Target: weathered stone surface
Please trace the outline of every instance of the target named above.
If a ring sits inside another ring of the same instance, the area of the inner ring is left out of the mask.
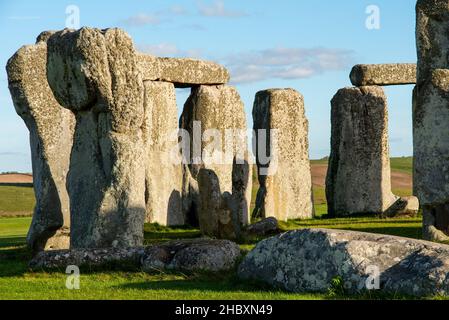
[[[132,247],[141,245],[143,240],[143,224],[145,216],[145,161],[146,149],[143,141],[144,105],[143,101],[144,89],[132,41],[127,34],[118,29],[103,30],[84,28],[77,31],[64,30],[51,36],[48,41],[48,53],[47,76],[51,88],[60,104],[74,112],[76,116],[75,134],[67,183],[71,206],[71,247],[76,248]]]
[[[44,249],[47,250],[58,250],[69,249],[70,247],[70,230],[67,226],[62,228],[58,229],[54,236],[51,237],[47,242]]]
[[[182,210],[182,203],[181,199],[182,191],[182,168],[179,152],[176,152],[178,144],[178,115],[176,101],[176,95],[174,85],[167,82],[145,81],[145,121],[144,138],[147,148],[147,154],[148,158],[146,172],[147,216],[147,222],[157,223],[170,226],[180,225],[184,225],[185,221]]]
[[[144,80],[156,80],[174,83],[176,87],[181,88],[189,87],[199,85],[213,85],[226,84],[229,80],[230,76],[226,68],[216,63],[212,62],[186,58],[162,58],[144,54],[139,54],[139,66]]]
[[[204,234],[211,235],[221,239],[238,239],[241,235],[241,209],[237,208],[238,202],[230,192],[226,192],[222,193],[220,187],[220,181],[216,173],[212,170],[200,169],[197,179],[199,188],[200,200],[199,225]]]
[[[449,157],[449,99],[449,41],[447,37],[449,30],[449,7],[447,1],[439,0],[419,0],[416,7],[417,19],[416,29],[418,60],[417,85],[414,92],[413,114],[414,134],[414,192],[418,197],[423,207],[424,223],[424,237],[430,240],[449,240],[449,188],[449,167],[447,161]]]
[[[63,242],[52,240],[60,228],[70,228],[70,217],[69,200],[66,188],[66,181],[73,138],[75,119],[71,111],[64,109],[56,100],[48,84],[46,75],[47,53],[47,46],[45,42],[40,40],[46,38],[39,36],[37,44],[23,47],[8,60],[7,68],[9,87],[17,114],[23,119],[29,131],[32,160],[34,189],[36,200],[32,223],[27,236],[27,241],[30,247],[36,251],[42,250],[47,246],[61,249],[68,248],[67,241]]]
[[[413,196],[408,196],[410,197],[402,197],[397,200],[384,214],[384,216],[388,217],[403,216],[415,216],[418,214],[419,208],[420,207],[418,198]]]
[[[449,280],[447,276],[449,267],[449,246],[411,239],[365,233],[345,231],[320,229],[311,230],[307,229],[287,233],[261,241],[245,258],[239,268],[238,274],[241,278],[260,280],[279,288],[294,292],[326,292],[331,286],[332,279],[340,276],[348,293],[358,293],[366,289],[367,280],[372,283],[368,277],[376,276],[374,267],[379,269],[380,291],[387,293],[396,293],[417,296],[449,295]]]
[[[253,216],[269,217],[273,216],[280,220],[313,218],[314,213],[312,195],[312,183],[309,157],[308,122],[305,115],[304,102],[303,96],[293,89],[271,89],[258,92],[255,99],[253,111],[254,127],[257,139],[256,157],[257,161],[260,187],[258,192]],[[277,131],[274,136],[270,136],[273,130]],[[268,158],[271,154],[272,158]]]
[[[218,240],[198,239],[196,240],[188,240],[172,242],[147,248],[142,262],[143,269],[148,272],[152,272],[162,270],[195,271],[206,271],[213,272],[226,271],[233,268],[241,254],[239,246],[231,241],[225,240]]]
[[[382,88],[374,86],[355,88],[346,88],[339,90],[332,100],[332,108],[331,121],[332,125],[331,140],[331,152],[326,182],[326,192],[329,214],[333,216],[342,216],[360,213],[375,213],[380,214],[387,210],[398,199],[391,193],[391,180],[388,135],[388,123],[387,100]]]
[[[30,261],[29,265],[33,270],[42,269],[64,269],[70,265],[75,265],[81,267],[127,267],[143,268],[143,270],[150,272],[166,270],[183,271],[204,271],[215,272],[228,270],[234,267],[241,254],[239,246],[231,241],[225,240],[195,239],[193,240],[183,240],[175,241],[163,244],[144,247],[122,248],[85,249],[59,250],[40,252]]]
[[[233,216],[237,215],[241,224],[246,225],[249,221],[249,207],[251,199],[251,169],[248,159],[248,151],[246,118],[243,105],[237,92],[234,88],[226,86],[201,86],[192,89],[191,94],[185,105],[181,120],[181,128],[189,133],[189,137],[183,141],[184,156],[189,164],[184,170],[184,184],[183,188],[186,216],[197,216],[203,234],[233,239],[238,230],[231,231],[232,227]],[[200,171],[205,171],[202,179],[198,178]],[[224,229],[228,230],[226,237],[223,233]],[[225,229],[222,224],[229,224]]]
[[[249,225],[246,230],[246,234],[250,236],[262,236],[271,235],[280,232],[279,230],[278,223],[277,219],[273,217],[269,217],[253,224]]]
[[[30,261],[29,266],[32,270],[45,269],[66,269],[68,266],[73,265],[80,267],[86,266],[89,267],[107,267],[112,265],[121,266],[135,266],[137,269],[141,264],[140,262],[145,251],[143,247],[134,247],[132,248],[114,248],[92,249],[80,249],[62,250],[44,251],[39,253]]]
[[[355,86],[368,86],[377,85],[382,86],[395,85],[416,84],[416,64],[408,63],[397,63],[395,64],[361,64],[354,66],[350,74],[351,83]]]

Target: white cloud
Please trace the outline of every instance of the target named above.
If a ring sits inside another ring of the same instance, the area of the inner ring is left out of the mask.
[[[200,15],[210,17],[240,17],[248,15],[244,12],[231,10],[226,8],[223,0],[215,0],[212,4],[208,5],[207,5],[202,2],[198,2],[198,10],[200,14]]]
[[[123,23],[129,26],[140,27],[138,26],[153,25],[157,25],[161,23],[160,19],[157,15],[140,13],[134,16],[132,16],[124,20]]]
[[[231,80],[235,83],[244,83],[260,81],[276,78],[281,79],[295,79],[308,78],[329,71],[336,71],[345,69],[351,66],[353,62],[353,52],[349,50],[322,48],[273,48],[265,50],[246,52],[231,55],[221,60],[229,69],[231,73]]]

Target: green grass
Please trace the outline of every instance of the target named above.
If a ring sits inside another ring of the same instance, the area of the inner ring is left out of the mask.
[[[32,272],[26,267],[31,255],[25,245],[25,235],[31,221],[31,218],[0,218],[0,299],[164,299],[220,299],[231,300],[256,299],[260,300],[289,299],[299,300],[320,299],[360,299],[405,298],[400,296],[378,296],[374,295],[340,296],[333,294],[293,294],[269,289],[265,285],[247,282],[237,279],[235,271],[221,274],[193,274],[171,273],[147,274],[137,270],[113,271],[96,271],[82,270],[81,290],[69,290],[65,288],[66,275],[62,272]],[[334,219],[324,217],[306,221],[291,221],[279,224],[284,231],[303,228],[332,228],[388,234],[420,238],[421,218],[382,219],[375,217],[365,217]],[[191,228],[171,228],[147,224],[145,228],[145,244],[162,242],[182,238],[194,238],[200,235],[198,230]],[[251,250],[256,243],[251,242],[240,245],[242,249]]]
[[[0,299],[152,299],[228,299],[232,300],[255,299],[265,300],[282,299],[325,299],[327,295],[311,294],[291,294],[280,291],[268,291],[264,286],[251,283],[244,282],[236,278],[235,272],[224,273],[216,275],[206,274],[191,274],[171,273],[149,274],[144,273],[139,270],[90,272],[83,271],[80,280],[81,290],[69,290],[65,288],[66,275],[62,272],[30,272],[27,267],[27,263],[30,258],[30,254],[25,246],[25,235],[31,221],[31,218],[0,218]],[[155,225],[145,225],[145,243],[152,243],[181,238],[190,238],[199,236],[198,230],[187,228],[168,228]]]
[[[0,215],[12,215],[31,214],[33,210],[35,202],[35,198],[32,186],[31,187],[0,186]]]
[[[65,288],[66,275],[62,272],[29,272],[27,265],[31,255],[25,245],[25,236],[31,222],[31,217],[0,218],[0,299],[219,299],[236,300],[257,299],[262,300],[285,299],[361,299],[404,298],[399,296],[374,296],[366,295],[349,297],[332,294],[292,294],[280,291],[274,291],[261,284],[250,283],[237,279],[234,271],[217,275],[172,273],[146,274],[139,270],[113,271],[83,271],[81,278],[81,290],[69,290]],[[332,219],[326,219],[327,208],[324,187],[314,187],[314,195],[316,219],[305,221],[291,221],[279,224],[283,231],[305,228],[331,228],[396,235],[419,239],[421,235],[421,218],[407,218],[381,219],[373,216]],[[12,187],[0,186],[0,216],[5,213],[11,216],[25,212],[32,212],[34,204],[34,195],[31,187]],[[170,228],[147,224],[145,228],[145,244],[157,243],[177,239],[195,238],[201,235],[198,229],[190,228]],[[393,170],[411,173],[411,158],[392,158],[391,163]],[[256,174],[254,173],[252,209],[254,205],[255,197],[258,187]],[[410,195],[411,190],[400,189],[392,191],[399,196]],[[250,250],[255,246],[255,242],[241,244],[242,250]],[[311,163],[326,164],[328,160],[318,160]]]
[[[393,171],[397,171],[410,174],[411,175],[413,171],[413,157],[392,157],[394,158],[390,158],[390,162],[391,170]],[[328,163],[328,159],[327,157],[322,159],[316,160],[311,160],[311,164],[319,164],[323,165],[323,164],[327,165]]]
[[[405,173],[412,175],[413,171],[413,158],[411,157],[400,157],[398,158],[391,158],[390,163],[392,172],[393,171],[397,171]]]

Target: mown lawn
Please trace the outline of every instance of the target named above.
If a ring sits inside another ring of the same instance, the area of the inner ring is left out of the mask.
[[[231,300],[254,299],[264,300],[285,299],[360,299],[405,298],[400,296],[380,296],[367,294],[359,296],[338,296],[331,290],[326,294],[293,294],[268,289],[265,285],[247,282],[237,279],[235,272],[223,273],[217,275],[207,274],[193,274],[171,273],[147,274],[139,270],[97,271],[81,270],[81,290],[69,290],[65,288],[66,275],[62,272],[30,272],[26,265],[31,256],[25,245],[25,235],[31,220],[30,218],[0,218],[0,299],[162,299],[222,299]],[[284,231],[301,228],[334,228],[381,233],[419,238],[421,218],[382,219],[375,217],[359,217],[357,218],[333,219],[320,218],[308,221],[292,221],[280,224]],[[153,225],[145,225],[145,238],[147,244],[161,242],[181,238],[193,238],[199,236],[199,231],[192,228],[170,228]],[[246,251],[254,248],[254,243],[249,242],[241,245],[242,250]]]
[[[236,278],[235,271],[216,275],[172,273],[147,274],[137,270],[103,271],[81,270],[81,290],[68,290],[65,286],[66,276],[64,272],[30,272],[26,266],[31,256],[25,245],[25,236],[32,218],[28,217],[10,217],[0,219],[0,299],[183,299],[222,299],[231,300],[256,299],[260,300],[287,299],[379,299],[404,298],[400,296],[381,296],[368,294],[360,296],[337,296],[332,289],[326,294],[292,294],[280,291],[274,291],[261,284],[244,282]],[[331,219],[326,218],[327,208],[324,187],[314,187],[314,195],[316,219],[305,221],[291,221],[279,224],[284,231],[305,228],[331,228],[387,234],[421,239],[421,218],[382,219],[371,216]],[[11,216],[25,212],[32,212],[34,204],[33,188],[0,186],[0,217],[6,212]],[[145,244],[157,243],[177,239],[194,238],[200,236],[199,230],[191,228],[169,228],[147,224],[145,228]],[[411,173],[411,158],[393,158],[391,162],[393,170]],[[242,250],[246,252],[254,247],[254,242],[241,243]],[[410,195],[412,190],[393,190],[396,195]],[[255,176],[253,192],[253,207],[258,185]],[[320,160],[311,162],[323,164],[328,160]]]

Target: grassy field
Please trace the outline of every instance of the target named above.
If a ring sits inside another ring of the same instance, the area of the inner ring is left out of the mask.
[[[292,294],[280,291],[269,290],[264,285],[242,281],[236,278],[235,271],[216,275],[171,273],[145,274],[139,270],[111,271],[96,271],[82,270],[80,290],[69,290],[65,288],[66,275],[62,272],[30,272],[27,267],[27,262],[30,258],[30,254],[25,245],[25,235],[31,220],[30,218],[0,218],[0,299],[161,299],[225,299],[229,300],[256,299],[266,300],[281,299],[372,299],[393,298],[400,299],[405,298],[400,296],[378,296],[369,294],[357,296],[338,296],[330,287],[329,294]],[[292,221],[280,224],[284,231],[301,228],[334,228],[382,233],[420,238],[420,218],[408,218],[383,220],[376,217],[362,217],[347,219],[318,219],[307,221]],[[146,224],[145,229],[146,244],[157,243],[180,238],[191,238],[199,236],[198,230],[189,228],[181,228],[175,229]],[[251,250],[255,243],[245,243],[240,245],[243,251]]]
[[[244,282],[236,278],[235,271],[218,275],[170,273],[146,274],[138,270],[98,271],[82,270],[81,281],[81,290],[69,290],[65,288],[66,275],[62,272],[30,272],[26,265],[31,256],[25,244],[25,236],[31,221],[31,217],[10,217],[25,212],[31,212],[34,205],[34,196],[31,188],[0,186],[0,213],[8,213],[9,218],[0,218],[0,299],[226,299],[235,300],[258,299],[262,300],[283,299],[362,299],[405,298],[400,296],[373,296],[369,294],[360,296],[340,296],[330,289],[328,294],[292,294],[280,291],[273,291],[260,284]],[[314,187],[315,207],[317,218],[309,221],[291,221],[279,224],[284,231],[305,228],[332,228],[403,236],[420,239],[421,235],[421,218],[382,219],[372,216],[352,218],[332,219],[325,219],[327,208],[324,187]],[[195,238],[200,235],[198,230],[190,228],[168,228],[155,225],[145,225],[145,244],[158,243],[175,239]],[[411,158],[396,158],[391,161],[393,170],[411,173]],[[252,249],[256,243],[241,243],[241,247],[244,252]],[[397,195],[410,195],[412,190],[394,190]],[[253,193],[253,205],[258,186],[255,178]],[[327,160],[320,160],[311,162],[325,164]]]
[[[390,159],[390,164],[392,172],[393,171],[398,171],[410,174],[411,175],[412,174],[413,164],[413,158],[411,157],[396,157]],[[315,160],[311,160],[311,164],[328,164],[328,159],[326,158],[322,158],[324,159]]]
[[[28,215],[32,213],[34,207],[35,201],[34,193],[32,187],[5,186],[0,186],[0,216],[15,216]]]

